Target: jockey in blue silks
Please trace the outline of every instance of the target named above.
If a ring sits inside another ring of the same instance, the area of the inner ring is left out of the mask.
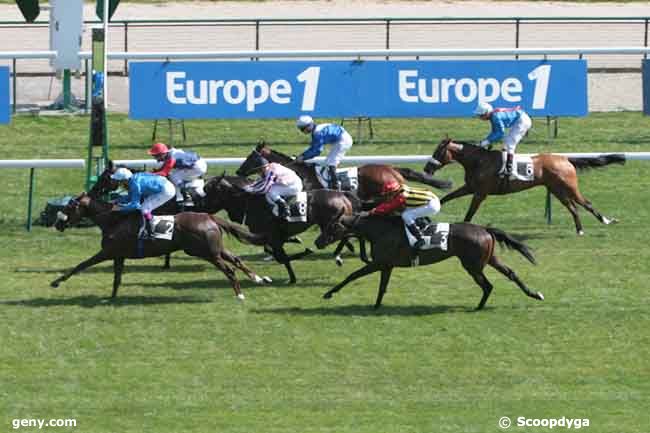
[[[115,180],[128,190],[128,196],[126,200],[120,203],[116,204],[114,209],[120,212],[130,212],[139,210],[144,218],[146,233],[150,238],[154,231],[152,217],[152,212],[175,196],[175,188],[173,184],[164,177],[150,173],[142,172],[134,174],[126,168],[122,168],[117,169],[111,176],[111,179]]]
[[[325,162],[328,167],[328,171],[330,179],[330,187],[336,190],[340,190],[340,183],[337,178],[336,173],[336,169],[345,154],[353,145],[353,140],[349,133],[340,125],[328,123],[322,124],[316,124],[311,116],[301,114],[296,123],[297,128],[302,132],[306,134],[311,134],[311,142],[310,147],[297,157],[298,162],[310,159],[319,156],[326,144],[332,144],[331,150],[327,157]]]
[[[489,120],[491,124],[491,131],[489,135],[478,144],[482,147],[487,147],[491,144],[503,138],[504,146],[502,150],[503,158],[504,163],[499,173],[501,176],[510,176],[516,147],[532,126],[532,122],[529,116],[525,113],[521,107],[517,106],[513,108],[494,108],[489,104],[485,102],[479,102],[473,113],[483,120]],[[509,127],[509,133],[505,133]]]

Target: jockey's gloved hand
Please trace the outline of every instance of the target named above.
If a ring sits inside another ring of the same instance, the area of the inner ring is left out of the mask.
[[[357,214],[360,218],[365,218],[370,216],[372,214],[368,211],[362,211]]]
[[[294,158],[295,163],[296,162],[304,162],[304,157],[301,155],[299,155]]]
[[[490,143],[488,140],[484,139],[479,142],[479,146],[485,148],[489,148],[490,146],[491,148]]]

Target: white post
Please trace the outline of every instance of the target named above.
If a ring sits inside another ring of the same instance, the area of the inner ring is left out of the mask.
[[[109,11],[109,0],[103,0],[103,18],[104,40],[104,70],[103,95],[104,95],[103,106],[106,113],[108,96],[107,91],[108,74],[109,70],[108,65],[108,56],[109,42],[108,33]]]

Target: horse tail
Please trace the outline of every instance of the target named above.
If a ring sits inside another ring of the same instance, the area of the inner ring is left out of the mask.
[[[596,157],[582,157],[568,158],[569,162],[577,169],[580,170],[603,167],[612,163],[625,164],[626,158],[624,154],[606,154]]]
[[[522,242],[517,240],[513,237],[507,233],[501,230],[495,228],[489,227],[484,228],[490,233],[497,242],[503,246],[504,245],[509,249],[513,249],[517,251],[525,257],[529,261],[533,264],[536,264],[536,261],[533,255],[531,250]]]
[[[393,167],[396,171],[400,173],[405,179],[412,181],[418,182],[435,188],[440,189],[446,190],[452,188],[452,182],[445,180],[437,179],[430,175],[425,173],[421,172],[408,168],[397,167]]]
[[[265,235],[256,234],[252,233],[245,228],[239,225],[223,219],[214,215],[209,215],[212,220],[226,233],[235,237],[238,241],[255,245],[265,245],[267,242]]]

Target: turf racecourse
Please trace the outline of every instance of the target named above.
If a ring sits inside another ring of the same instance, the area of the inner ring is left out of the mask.
[[[499,254],[531,288],[544,292],[545,302],[532,301],[492,268],[486,271],[495,288],[484,312],[471,312],[480,299],[480,290],[454,259],[429,267],[395,270],[382,309],[373,311],[379,276],[370,276],[349,285],[327,302],[320,296],[361,264],[348,255],[342,268],[337,268],[326,252],[294,264],[300,283],[288,287],[283,267],[262,261],[259,250],[228,239],[226,243],[257,271],[275,278],[269,287],[243,282],[246,302],[237,302],[224,276],[207,263],[176,253],[171,272],[161,272],[159,258],[128,262],[117,302],[105,303],[112,284],[112,266],[100,265],[51,290],[49,281],[96,251],[99,240],[97,229],[68,230],[64,234],[37,226],[31,234],[24,232],[28,170],[1,170],[0,242],[0,430],[9,432],[13,418],[76,418],[77,428],[50,428],[42,431],[123,432],[371,432],[495,432],[500,418],[589,418],[588,432],[649,432],[650,380],[649,219],[650,163],[635,162],[580,174],[580,188],[602,213],[621,219],[620,225],[604,227],[582,210],[586,236],[577,238],[569,214],[554,200],[553,225],[547,226],[543,217],[544,189],[487,199],[474,221],[524,236],[540,261],[535,267],[515,253],[501,250]],[[616,113],[561,120],[560,138],[549,141],[541,118],[519,151],[650,151],[650,120],[637,113]],[[18,118],[0,129],[0,152],[4,158],[84,158],[88,118]],[[268,139],[281,150],[297,153],[305,143],[289,121],[205,122],[188,122],[189,148],[207,156],[243,156],[260,136]],[[487,125],[474,120],[423,120],[375,120],[376,140],[356,145],[351,154],[429,153],[445,132],[459,139],[480,139]],[[151,124],[110,117],[113,158],[143,158],[150,138]],[[38,170],[36,206],[40,211],[46,199],[81,191],[83,172],[75,170]],[[445,205],[440,220],[460,221],[470,201],[466,198]],[[448,167],[439,174],[458,183],[463,179],[458,166]],[[548,431],[512,426],[510,431]],[[313,242],[315,230],[304,236],[305,244]]]

